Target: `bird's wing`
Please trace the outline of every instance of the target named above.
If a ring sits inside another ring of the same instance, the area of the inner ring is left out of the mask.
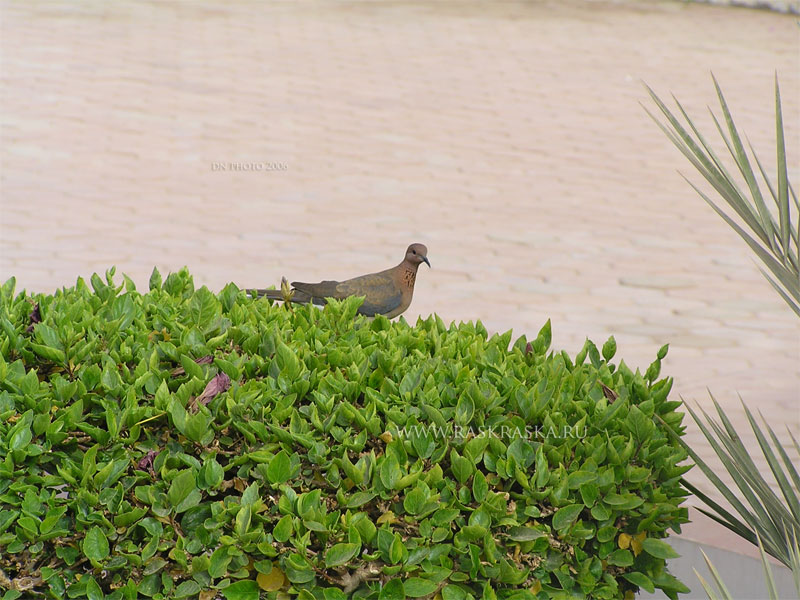
[[[312,296],[316,299],[333,298],[342,299],[352,296],[364,296],[365,300],[359,309],[360,313],[369,316],[388,313],[399,307],[402,302],[402,293],[393,280],[388,274],[383,272],[358,277],[341,282],[333,281],[325,281],[313,284],[293,281],[292,286],[296,289]]]
[[[347,296],[364,296],[365,300],[359,309],[360,313],[369,316],[373,316],[377,314],[388,314],[400,306],[402,302],[402,292],[390,275],[384,272],[362,276],[342,282],[337,286],[337,290]]]

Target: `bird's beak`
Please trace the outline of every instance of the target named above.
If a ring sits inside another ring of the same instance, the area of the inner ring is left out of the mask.
[[[427,257],[425,256],[421,256],[422,260],[429,266],[430,269],[431,265]]]

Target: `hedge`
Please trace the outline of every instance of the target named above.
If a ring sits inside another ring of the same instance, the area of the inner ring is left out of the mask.
[[[612,337],[599,349],[588,340],[576,357],[552,350],[549,321],[534,340],[488,333],[480,322],[446,325],[437,315],[409,323],[356,315],[359,298],[316,307],[290,307],[254,299],[231,283],[217,294],[195,285],[186,269],[163,278],[154,269],[148,293],[140,294],[128,276],[117,286],[113,269],[50,295],[17,293],[13,277],[0,290],[0,584],[8,590],[2,597],[98,598],[371,599],[433,598],[438,599],[631,598],[638,589],[663,589],[671,598],[688,589],[665,570],[665,559],[676,555],[663,538],[688,520],[680,478],[687,469],[685,453],[667,431],[683,434],[681,403],[667,399],[673,380],[658,377],[666,345],[644,374],[611,361],[617,349]]]

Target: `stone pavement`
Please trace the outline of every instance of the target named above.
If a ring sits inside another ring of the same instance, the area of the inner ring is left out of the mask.
[[[613,333],[625,362],[645,369],[662,343],[672,344],[662,371],[675,377],[674,395],[709,408],[709,388],[745,432],[738,393],[786,437],[784,426],[800,434],[800,324],[759,273],[749,251],[675,171],[699,179],[639,106],[649,104],[641,79],[666,98],[673,91],[712,139],[714,129],[705,107],[716,103],[709,70],[719,78],[735,117],[766,165],[774,165],[773,74],[779,72],[794,186],[800,174],[800,66],[796,18],[776,13],[665,1],[393,2],[107,2],[100,0],[25,3],[9,0],[0,5],[1,60],[0,281],[15,274],[21,287],[46,293],[115,264],[145,288],[153,265],[165,272],[188,264],[197,282],[216,290],[231,280],[243,286],[278,284],[282,275],[303,280],[343,278],[398,263],[408,242],[426,242],[434,269],[421,272],[408,320],[436,311],[446,320],[481,319],[489,330],[533,334],[550,317],[556,346],[576,353],[587,335],[600,344]],[[687,437],[706,456],[713,455],[694,426]],[[721,540],[714,526],[696,534],[707,541]]]

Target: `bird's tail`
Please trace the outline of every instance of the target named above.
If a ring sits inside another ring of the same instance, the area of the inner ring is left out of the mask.
[[[248,294],[252,297],[261,298],[265,298],[274,300],[285,301],[285,296],[284,291],[279,289],[254,289],[248,290]],[[291,302],[304,304],[312,301],[311,296],[307,293],[292,289]]]

